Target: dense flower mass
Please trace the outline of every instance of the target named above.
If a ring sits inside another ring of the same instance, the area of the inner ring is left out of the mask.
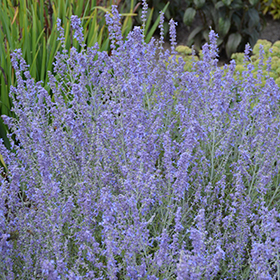
[[[11,89],[16,119],[2,116],[16,138],[10,151],[0,144],[0,151],[8,167],[7,178],[0,181],[0,279],[235,279],[278,279],[280,274],[279,166],[280,150],[279,104],[280,92],[273,79],[267,79],[265,87],[261,87],[259,78],[255,79],[252,74],[253,67],[246,55],[245,68],[242,79],[234,79],[235,62],[231,61],[226,72],[217,66],[217,35],[210,31],[210,43],[203,46],[203,60],[194,63],[195,72],[185,72],[183,59],[178,61],[167,51],[156,60],[157,50],[154,39],[147,45],[143,39],[143,29],[136,27],[123,42],[116,7],[113,7],[113,18],[107,17],[113,49],[112,56],[95,48],[83,47],[80,53],[74,48],[57,56],[54,75],[49,73],[50,96],[40,83],[32,80],[19,49],[14,52],[12,59],[17,79],[17,87]],[[78,42],[83,45],[82,31],[77,17],[72,17]],[[176,36],[175,23],[171,20],[171,41],[174,49]],[[60,35],[65,34],[59,24]]]

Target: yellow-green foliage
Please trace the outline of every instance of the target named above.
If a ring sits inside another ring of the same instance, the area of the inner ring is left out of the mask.
[[[244,60],[244,53],[235,53],[231,56],[232,60],[233,58],[237,64],[239,64],[243,62]]]
[[[268,5],[270,0],[262,0],[261,3],[263,14],[267,14],[268,13],[272,15],[274,20],[279,19],[280,17],[280,0],[272,0],[270,5]]]
[[[186,55],[191,55],[192,53],[192,49],[187,46],[179,45],[178,47],[177,45],[176,51],[181,54]]]
[[[253,53],[250,59],[254,66],[253,74],[256,79],[259,67],[260,59],[259,50],[260,52],[260,45],[262,45],[264,52],[263,57],[264,57],[263,61],[264,65],[262,67],[263,72],[262,77],[261,86],[264,86],[267,74],[268,75],[273,78],[278,86],[280,87],[280,41],[277,41],[273,44],[266,40],[258,40],[256,44],[253,49]],[[180,56],[184,59],[185,63],[184,71],[192,71],[192,52],[190,48],[185,46],[177,46],[176,50]],[[247,61],[244,65],[244,53],[234,53],[230,58],[235,60],[236,64],[235,74],[239,73],[239,78],[243,79],[242,78],[242,72],[246,70]],[[267,62],[270,56],[272,58],[271,65],[271,69],[269,73],[267,70]],[[199,54],[199,58],[196,56],[193,58],[197,61],[202,58],[202,54],[200,50]],[[177,59],[178,61],[178,54]]]
[[[178,61],[178,57],[180,56],[184,59],[185,63],[184,70],[187,71],[192,71],[193,67],[193,61],[195,61],[195,62],[199,60],[199,57],[197,56],[192,56],[192,49],[187,46],[180,45],[176,47],[176,51],[177,51],[179,55],[175,56],[177,57],[176,61]]]
[[[279,80],[280,74],[280,41],[278,41],[273,44],[266,40],[258,40],[255,46],[254,46],[252,55],[249,61],[254,65],[253,75],[256,79],[258,71],[260,67],[260,45],[262,45],[264,50],[263,59],[263,64],[264,64],[261,68],[263,72],[262,77],[261,86],[264,86],[266,78],[266,76],[272,77],[280,88],[280,78]],[[242,77],[242,72],[246,69],[246,65],[248,62],[244,65],[244,54],[236,53],[231,56],[231,59],[234,59],[236,63],[235,73],[239,72],[241,79]],[[271,69],[269,73],[267,70],[267,63],[270,56],[272,60],[271,63]]]
[[[262,39],[258,40],[254,47],[253,48],[253,54],[257,56],[259,55],[260,47],[260,45],[262,45],[264,50],[265,54],[264,56],[266,57],[267,56],[268,58],[269,54],[269,49],[271,48],[272,44],[272,43],[266,40],[260,40]]]
[[[253,51],[253,56],[251,57],[251,61],[252,61],[255,67],[255,69],[258,69],[258,67],[260,60],[259,52],[260,48],[260,45],[263,45],[264,51],[265,52],[264,57],[264,65],[261,69],[266,70],[267,68],[267,63],[266,63],[269,57],[271,57],[272,61],[271,62],[271,69],[269,73],[265,72],[263,74],[263,82],[265,79],[266,74],[273,78],[280,88],[280,41],[276,41],[273,45],[271,42],[264,40],[258,40],[256,45],[254,46]]]
[[[176,60],[178,63],[178,58],[181,57],[182,57],[185,62],[184,70],[187,71],[192,71],[193,65],[193,61],[197,61],[200,59],[196,56],[192,57],[192,49],[187,46],[180,45],[178,46],[177,46],[176,50],[178,53],[178,55],[176,55]],[[171,58],[170,59],[174,56],[173,55],[169,57]]]

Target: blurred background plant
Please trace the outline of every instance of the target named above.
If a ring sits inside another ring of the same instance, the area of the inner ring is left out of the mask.
[[[208,41],[208,37],[210,30],[209,25],[219,36],[217,44],[221,52],[225,52],[227,57],[230,58],[232,53],[244,50],[246,43],[248,43],[253,47],[258,39],[265,24],[265,21],[261,9],[260,0],[254,0],[245,1],[237,0],[209,1],[201,0],[195,0],[191,1],[187,1],[188,5],[184,15],[183,22],[187,25],[191,25],[197,13],[201,20],[202,24],[198,26],[193,30],[188,39],[188,45],[190,46],[194,44],[196,50],[200,50],[203,44]]]
[[[147,3],[149,7],[148,8],[147,16],[149,21],[153,23],[157,21],[158,17],[160,11],[164,10],[165,12],[164,11],[165,20],[163,25],[164,29],[164,34],[165,38],[168,34],[169,28],[168,22],[172,17],[175,21],[179,21],[183,18],[184,10],[184,6],[185,6],[182,0],[174,0],[170,1],[166,0],[148,0]],[[140,5],[138,15],[134,18],[137,25],[140,25],[141,23],[142,8]]]
[[[65,33],[66,45],[67,50],[74,46],[79,52],[80,47],[77,41],[72,39],[72,30],[70,22],[71,15],[77,15],[81,20],[84,32],[84,36],[86,47],[92,47],[98,42],[100,51],[106,51],[110,53],[110,45],[107,26],[105,20],[105,13],[111,11],[111,5],[117,5],[121,16],[122,32],[124,39],[132,29],[135,23],[133,19],[137,14],[136,12],[143,1],[131,0],[91,0],[87,1],[77,0],[4,0],[0,2],[0,55],[1,59],[0,66],[0,115],[4,115],[16,117],[11,110],[12,106],[12,102],[9,96],[10,86],[16,86],[15,72],[11,64],[10,56],[12,51],[16,49],[21,49],[25,60],[30,67],[31,76],[37,81],[42,81],[45,88],[50,92],[48,85],[47,72],[49,71],[53,72],[53,65],[57,52],[62,49],[61,42],[57,40],[59,34],[56,27],[57,18],[61,18],[61,25],[64,29]],[[150,40],[159,22],[159,14],[152,26],[151,19],[146,25],[146,43]],[[4,141],[5,146],[9,149],[11,148],[7,137],[8,129],[0,117],[0,136]],[[0,162],[4,162],[3,161],[0,154]]]
[[[261,2],[263,14],[270,14],[273,18],[275,20],[280,19],[280,0],[261,0]]]
[[[280,87],[280,41],[277,41],[272,44],[270,41],[264,40],[259,39],[254,46],[251,54],[250,61],[254,67],[252,72],[254,78],[257,78],[261,58],[260,53],[260,46],[262,45],[264,53],[262,54],[263,58],[263,64],[261,68],[263,74],[261,80],[262,84],[261,85],[263,88],[267,79],[267,75],[275,80],[275,83]],[[175,49],[178,53],[176,56],[178,61],[181,56],[185,63],[184,70],[189,72],[196,70],[193,66],[193,61],[197,61],[203,58],[201,50],[198,55],[193,57],[191,48],[187,46],[180,45]],[[236,67],[234,72],[235,74],[235,79],[242,79],[243,70],[247,72],[246,65],[244,65],[244,52],[236,52],[231,55],[231,59],[235,59]],[[271,57],[271,67],[269,72],[267,71],[268,63],[270,60]],[[225,73],[229,70],[224,67],[225,66],[220,67],[225,70]]]
[[[210,30],[210,26],[219,35],[218,46],[221,53],[229,59],[232,53],[244,51],[247,41],[253,47],[258,39],[263,28],[266,22],[263,14],[263,10],[266,6],[261,4],[261,0],[248,0],[244,1],[238,0],[223,0],[219,1],[215,0],[175,0],[170,3],[165,14],[167,20],[173,18],[181,24],[188,26],[192,26],[195,22],[196,26],[189,35],[187,45],[190,46],[194,45],[198,53],[202,46],[206,41],[207,43]],[[167,1],[151,0],[148,1],[150,10],[159,11],[165,3]],[[165,34],[167,34],[168,28],[167,21],[165,24]]]

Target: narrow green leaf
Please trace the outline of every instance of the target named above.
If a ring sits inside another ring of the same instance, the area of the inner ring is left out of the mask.
[[[71,44],[70,31],[70,21],[67,20],[66,24],[65,33],[65,39],[66,49],[70,49]]]
[[[85,5],[83,16],[84,16],[89,13],[90,13],[90,9],[89,5],[90,1],[86,1],[86,7]],[[80,19],[81,17],[81,23],[84,28],[85,30],[86,28],[84,24],[84,18],[83,20],[81,16]]]
[[[99,33],[98,39],[97,43],[98,42],[100,50],[101,48],[103,35],[105,27],[105,26],[104,24]]]
[[[55,45],[49,45],[51,48],[51,52],[48,59],[47,71],[51,71],[52,69],[52,64],[54,60],[54,58],[59,49],[61,45],[61,42],[58,43],[60,44],[58,44],[56,49],[54,46]]]
[[[10,114],[10,108],[8,92],[8,87],[5,83],[5,80],[3,75],[1,75],[0,84],[1,82],[1,114],[9,116]]]
[[[46,68],[45,70],[46,60],[46,43],[44,39],[43,42],[43,49],[42,62],[41,67],[40,80],[44,82],[44,84],[46,84],[45,81],[45,72]]]
[[[144,34],[146,35],[150,26],[153,14],[154,9],[152,6],[152,9],[148,9],[147,20],[146,22]]]
[[[39,53],[40,47],[39,47],[33,59],[32,65],[31,65],[30,69],[30,73],[33,73],[34,76],[31,76],[35,78],[36,77],[36,73],[34,69],[35,68],[36,70],[36,65],[38,53]],[[34,74],[35,72],[35,76]]]
[[[103,44],[98,46],[102,46],[100,48],[101,51],[108,51],[109,49],[109,40],[110,42],[109,37],[102,43]]]
[[[157,28],[160,21],[160,16],[158,16],[157,20],[156,20],[151,29],[146,37],[145,42],[148,43],[153,35],[154,35],[154,33],[156,29]],[[162,11],[164,13],[168,7],[170,2],[168,2],[165,6]]]
[[[99,26],[97,25],[95,25],[95,30],[92,29],[92,31],[93,35],[90,37],[91,39],[88,44],[89,47],[93,47],[96,42],[99,41],[98,34],[98,30]],[[100,32],[99,33],[100,40],[102,41],[103,27]],[[104,27],[106,26],[102,26]]]
[[[89,28],[87,34],[87,43],[89,47],[93,46],[94,44],[97,40],[97,34],[99,27],[99,25],[97,23],[97,18],[96,20],[97,14],[97,10],[95,10],[94,13],[93,17],[92,22],[89,26]]]
[[[132,26],[132,18],[130,17],[126,17],[126,18],[122,26],[122,34],[123,38],[126,38],[129,32],[130,30],[131,32]]]
[[[33,60],[32,65],[30,69],[30,73],[32,77],[36,78],[36,58],[38,54],[38,51],[36,55],[35,54],[37,45],[36,42],[37,28],[36,27],[36,12],[35,10],[36,4],[32,6],[32,26],[31,24],[32,32],[32,58]]]
[[[6,1],[4,1],[4,5],[3,9],[0,9],[1,24],[3,28],[3,31],[7,38],[10,45],[11,46],[13,47],[14,43],[11,37],[10,30],[9,26],[7,25],[11,22],[10,21],[7,14],[6,9],[7,11]]]
[[[76,15],[80,18],[82,14],[83,6],[84,2],[82,1],[76,1],[77,7],[76,5],[75,15]]]
[[[201,26],[196,27],[190,34],[188,38],[187,45],[189,45],[189,46],[193,44],[194,40],[194,39],[204,28],[205,27],[201,25]]]
[[[106,13],[107,11],[109,13],[111,17],[113,16],[110,10],[111,9],[107,9],[101,6],[97,6],[92,9],[93,10],[97,9],[101,10]],[[83,17],[86,18],[88,17]]]
[[[26,1],[24,1],[24,11],[23,15],[24,19],[23,28],[23,40],[25,53],[24,55],[26,58],[27,64],[30,65],[31,65],[32,61],[31,55],[31,51],[30,47],[31,45],[30,43],[31,41],[28,25],[29,20],[28,22],[27,10]]]
[[[92,24],[95,24],[96,23],[96,19],[97,9],[93,9],[95,10],[92,12],[90,16],[85,16],[81,18],[81,20],[88,19],[85,25],[84,26],[85,30],[86,29],[92,19]],[[91,25],[90,26],[91,28]]]
[[[5,166],[5,170],[7,173],[8,169],[5,163],[1,154],[0,155],[0,161],[3,166],[4,168]]]

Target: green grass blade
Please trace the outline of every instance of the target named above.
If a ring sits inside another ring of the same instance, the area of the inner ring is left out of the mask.
[[[8,169],[5,163],[1,154],[0,155],[0,161],[2,165],[5,169],[6,173],[8,170]]]
[[[39,47],[33,59],[32,65],[31,65],[30,69],[30,73],[34,75],[33,76],[31,76],[35,78],[36,74],[36,66],[37,58],[40,48],[41,47]],[[35,71],[34,69],[35,67]]]
[[[43,40],[43,51],[42,60],[41,69],[40,80],[44,82],[45,84],[45,75],[46,71],[45,73],[46,57],[46,42],[47,41]]]
[[[38,54],[38,51],[35,56],[36,46],[37,48],[36,39],[37,32],[36,23],[36,16],[37,18],[36,9],[36,4],[32,6],[32,60],[33,58],[32,64],[30,69],[30,73],[32,77],[36,78],[36,58]]]
[[[47,71],[52,71],[52,66],[53,66],[52,64],[54,60],[54,58],[59,49],[61,45],[61,42],[58,43],[60,44],[58,44],[56,49],[53,45],[49,45],[50,48],[51,46],[51,52],[48,59]]]
[[[151,29],[146,37],[145,42],[148,43],[153,35],[155,31],[159,24],[160,20],[160,14],[157,19],[153,25]],[[168,2],[165,6],[162,11],[165,12],[168,7],[170,2]]]
[[[146,22],[144,34],[146,35],[150,26],[153,14],[154,8],[153,6],[152,9],[149,10],[148,15],[147,22]]]
[[[76,2],[77,4],[75,12],[75,16],[76,15],[80,18],[82,14],[83,6],[83,1],[78,1]]]
[[[110,42],[109,38],[109,36],[102,44],[102,46],[101,44],[98,46],[101,46],[100,49],[102,51],[108,51],[109,49],[109,40]]]
[[[9,18],[8,17],[7,11],[8,9],[6,5],[6,1],[3,1],[3,7],[0,8],[1,25],[3,29],[4,34],[5,34],[10,45],[13,49],[14,41],[12,39],[9,26],[10,22]]]

